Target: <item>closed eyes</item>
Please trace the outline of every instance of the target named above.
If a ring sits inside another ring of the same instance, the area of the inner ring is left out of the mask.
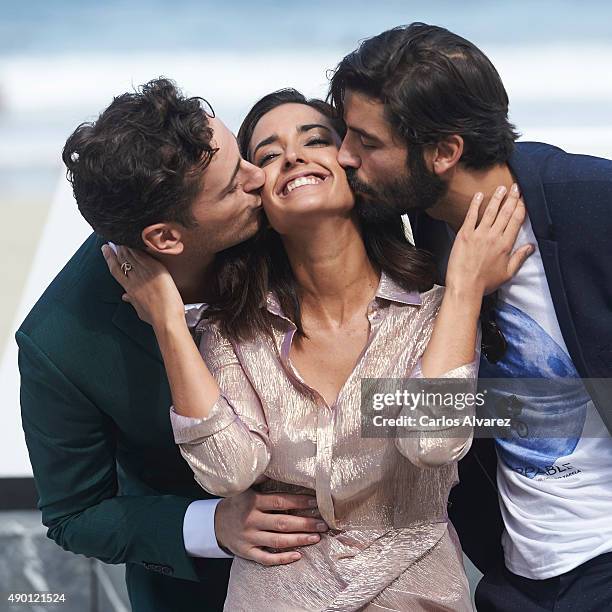
[[[376,145],[365,142],[363,138],[360,138],[360,143],[363,148],[369,149],[373,149],[377,148]]]
[[[305,144],[305,146],[320,146],[322,147],[331,145],[331,140],[324,137],[314,137],[308,140]],[[273,152],[269,152],[260,158],[257,164],[260,168],[265,165],[279,155],[281,153]]]

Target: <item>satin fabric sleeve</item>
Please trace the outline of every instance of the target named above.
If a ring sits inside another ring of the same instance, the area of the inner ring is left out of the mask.
[[[410,436],[400,434],[395,439],[397,450],[416,466],[422,468],[434,468],[458,461],[466,455],[471,446],[473,438],[473,426],[464,424],[465,417],[474,417],[475,410],[473,406],[467,406],[456,410],[454,406],[450,409],[444,410],[444,414],[452,418],[459,418],[461,425],[447,427],[443,425],[432,427],[421,428],[417,425]],[[461,390],[468,393],[476,393],[480,356],[481,334],[479,326],[477,336],[474,360],[444,373],[436,378],[443,379],[455,378],[460,379],[465,379],[466,385]],[[410,374],[408,378],[424,378],[421,366],[423,358],[419,358],[418,362]],[[420,416],[419,411],[412,411],[408,408],[404,408],[399,415],[416,417],[417,423]]]
[[[171,406],[170,415],[175,441],[179,445],[180,451],[192,470],[196,481],[211,494],[227,497],[239,494],[261,480],[270,460],[270,444],[268,436],[268,427],[260,401],[237,358],[232,345],[219,331],[216,326],[210,324],[203,327],[200,342],[200,351],[221,390],[221,394],[206,418],[193,418],[180,415]]]

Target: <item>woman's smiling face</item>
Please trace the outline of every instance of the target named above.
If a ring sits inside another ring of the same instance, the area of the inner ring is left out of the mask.
[[[249,157],[254,164],[264,170],[266,177],[262,192],[262,202],[270,224],[279,234],[285,234],[298,223],[302,226],[305,221],[330,215],[349,214],[354,205],[354,197],[349,187],[345,172],[336,159],[341,140],[333,128],[328,118],[317,110],[305,104],[287,103],[279,106],[265,114],[255,126],[249,146]]]

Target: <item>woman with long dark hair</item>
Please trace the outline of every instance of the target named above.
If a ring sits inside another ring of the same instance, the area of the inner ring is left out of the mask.
[[[171,416],[175,437],[198,482],[211,493],[229,497],[255,485],[263,491],[315,492],[320,515],[330,528],[316,545],[298,549],[281,565],[260,564],[238,557],[233,561],[226,610],[470,610],[471,604],[458,541],[446,513],[448,493],[457,479],[456,463],[470,448],[472,430],[468,427],[439,427],[434,437],[424,431],[406,437],[397,432],[362,438],[362,380],[416,377],[462,379],[473,385],[477,375],[478,320],[482,297],[512,276],[529,252],[511,253],[525,211],[516,188],[506,197],[498,190],[478,222],[482,194],[476,195],[450,257],[445,288],[434,285],[434,266],[428,255],[415,249],[406,239],[400,218],[363,223],[345,175],[336,158],[344,126],[323,101],[310,101],[294,90],[281,90],[258,101],[245,120],[238,136],[243,155],[266,172],[262,200],[269,225],[253,240],[219,256],[208,309],[199,325],[199,353],[188,331],[179,294],[163,265],[141,252],[122,248],[109,265],[141,317],[153,325],[163,354],[174,401]],[[123,259],[134,264],[128,278],[117,269]]]

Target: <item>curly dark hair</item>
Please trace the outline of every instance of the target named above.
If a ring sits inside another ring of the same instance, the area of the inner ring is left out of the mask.
[[[186,227],[196,226],[191,211],[191,205],[203,186],[202,174],[217,151],[211,145],[212,133],[201,97],[186,98],[171,80],[159,78],[142,85],[137,91],[118,95],[94,122],[80,124],[66,141],[62,156],[79,210],[95,231],[108,240],[134,248],[144,248],[141,233],[148,225],[161,222],[176,222]]]
[[[270,227],[263,227],[253,238],[217,255],[208,317],[219,322],[224,333],[234,341],[248,340],[259,334],[269,334],[271,330],[269,315],[264,307],[268,290],[274,291],[284,312],[296,325],[298,334],[304,336],[297,284],[280,235]],[[424,291],[432,287],[435,275],[435,266],[431,255],[417,249],[406,239],[400,215],[395,220],[361,227],[364,242],[369,258],[378,269],[383,270],[393,279],[408,290]],[[261,118],[276,107],[289,103],[303,104],[313,108],[328,118],[340,137],[345,133],[345,125],[332,106],[319,99],[308,99],[295,89],[283,89],[267,95],[257,102],[247,115],[238,132],[238,142],[243,156],[249,160],[249,144],[253,131]]]
[[[483,52],[470,42],[444,28],[417,22],[409,25],[396,27],[366,40],[354,51],[343,58],[336,68],[331,78],[328,98],[342,115],[346,90],[353,90],[384,102],[388,120],[410,149],[420,151],[424,146],[434,144],[451,135],[460,135],[464,141],[464,150],[460,161],[468,168],[483,169],[508,160],[513,150],[518,134],[508,119],[508,97],[498,72]]]

